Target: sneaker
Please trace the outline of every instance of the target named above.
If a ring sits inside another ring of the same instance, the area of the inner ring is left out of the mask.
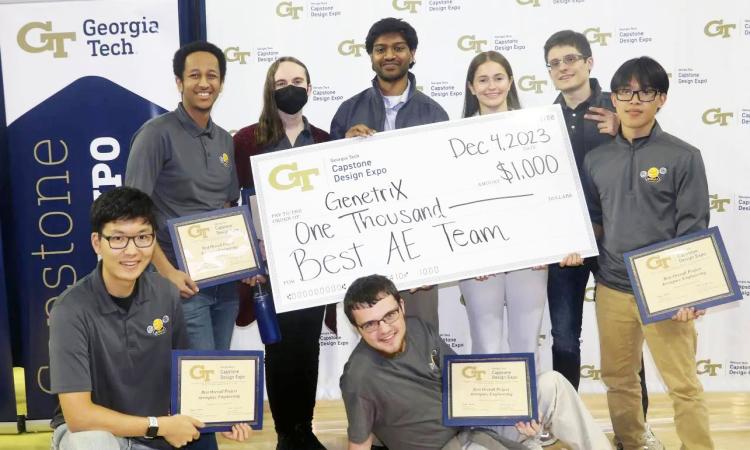
[[[644,433],[644,440],[646,445],[646,449],[651,450],[663,450],[665,449],[663,445],[655,435],[650,426],[651,425],[645,424],[646,430]]]
[[[552,445],[558,442],[558,439],[548,431],[545,430],[545,431],[539,434],[538,439],[540,441],[540,445],[543,447],[547,447]]]
[[[643,435],[645,444],[644,450],[664,450],[665,448],[655,435],[651,429],[650,425],[646,424],[645,426],[646,428]],[[619,438],[615,435],[613,438],[616,450],[623,450],[624,448]]]

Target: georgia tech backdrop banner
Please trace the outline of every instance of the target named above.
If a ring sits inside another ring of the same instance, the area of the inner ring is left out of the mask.
[[[309,68],[313,90],[305,114],[312,124],[327,130],[332,116],[342,101],[368,87],[374,74],[364,46],[366,33],[374,21],[389,16],[404,18],[418,30],[419,42],[414,69],[418,88],[440,103],[454,120],[460,117],[465,89],[464,82],[469,62],[478,51],[497,50],[510,60],[523,107],[549,104],[558,96],[546,69],[542,45],[552,33],[566,28],[584,33],[591,43],[595,63],[592,74],[607,90],[613,73],[625,59],[649,54],[663,64],[672,77],[668,101],[657,117],[663,128],[701,149],[708,173],[711,198],[711,225],[719,225],[745,296],[750,295],[750,181],[750,155],[745,148],[750,137],[750,90],[747,83],[750,57],[750,2],[733,0],[707,2],[631,0],[625,9],[617,0],[369,0],[268,0],[248,2],[241,0],[206,0],[207,38],[223,48],[228,59],[228,78],[222,99],[214,110],[215,121],[232,131],[257,121],[262,104],[262,88],[267,67],[278,57],[288,55],[300,58]],[[697,372],[707,390],[750,390],[750,350],[745,333],[750,319],[750,304],[741,302],[711,310],[698,324],[699,339]],[[323,334],[319,396],[337,396],[340,371],[357,338],[355,331],[340,325],[340,336]],[[457,287],[448,285],[440,290],[441,335],[461,354],[471,349],[464,309]],[[587,293],[583,332],[582,391],[603,392],[599,371],[598,340],[593,309],[593,286]],[[646,371],[650,390],[665,390],[648,355]],[[238,330],[235,346],[260,346],[250,330]],[[549,351],[550,336],[547,330],[540,339],[545,352]]]
[[[171,66],[172,55],[179,45],[177,0],[107,1],[102,0],[0,5],[0,46],[8,140],[11,194],[9,215],[4,218],[9,299],[20,303],[23,363],[25,368],[29,419],[51,418],[56,400],[49,393],[48,340],[48,313],[57,295],[95,267],[96,257],[91,247],[88,214],[92,201],[102,192],[122,184],[130,137],[146,120],[174,106],[179,99],[174,84]]]

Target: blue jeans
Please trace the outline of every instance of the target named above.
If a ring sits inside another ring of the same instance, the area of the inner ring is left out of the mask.
[[[590,273],[596,271],[596,258],[585,258],[583,266],[562,268],[557,264],[549,264],[547,291],[551,324],[553,365],[553,369],[561,374],[578,390],[580,379],[580,341],[582,325],[583,306],[586,288]]]
[[[183,300],[182,304],[190,348],[204,350],[225,350],[229,349],[235,322],[239,307],[239,299],[235,281],[224,284],[201,289],[199,293],[187,299]]]

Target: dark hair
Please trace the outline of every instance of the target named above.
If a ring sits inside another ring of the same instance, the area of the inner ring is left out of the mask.
[[[226,59],[224,53],[214,44],[204,41],[195,41],[182,46],[176,51],[173,58],[173,67],[174,75],[181,80],[183,79],[186,58],[191,54],[197,52],[207,52],[213,54],[218,60],[220,76],[220,81],[223,82],[226,74]]]
[[[584,34],[570,30],[563,30],[555,33],[549,37],[544,46],[544,58],[546,64],[548,53],[553,47],[562,46],[571,46],[577,49],[584,57],[588,58],[592,56],[592,52],[589,41]]]
[[[521,108],[518,96],[511,66],[507,59],[501,53],[494,51],[485,51],[475,56],[470,63],[466,77],[465,97],[463,112],[463,117],[472,117],[479,109],[479,103],[477,97],[470,91],[469,86],[473,81],[477,68],[482,64],[490,61],[498,63],[504,68],[511,80],[511,84],[506,101],[509,110],[516,110]]]
[[[616,71],[610,83],[610,88],[612,92],[620,88],[629,86],[631,80],[635,79],[639,84],[642,89],[651,88],[655,89],[660,93],[667,94],[669,87],[669,80],[668,75],[664,68],[655,60],[647,56],[640,57],[631,59],[622,64]]]
[[[153,210],[154,206],[150,197],[140,190],[130,187],[120,186],[101,194],[92,204],[90,212],[90,221],[93,233],[101,233],[106,224],[120,220],[131,220],[141,218],[145,223],[150,224],[155,232],[157,228],[156,222]]]
[[[352,311],[371,307],[387,296],[392,295],[397,301],[401,300],[398,290],[392,281],[384,276],[375,274],[356,279],[349,287],[344,297],[344,311],[351,324],[357,325],[354,319]]]
[[[308,86],[311,82],[309,72],[307,68],[301,61],[294,57],[288,56],[284,56],[279,58],[271,64],[267,72],[264,84],[263,97],[263,107],[255,133],[256,145],[261,148],[269,144],[274,144],[280,141],[284,135],[284,129],[279,114],[274,95],[275,89],[275,74],[279,66],[283,62],[291,62],[301,66],[304,70]]]
[[[406,41],[409,48],[412,51],[416,50],[418,45],[418,39],[416,31],[409,23],[401,19],[390,17],[381,19],[373,24],[368,32],[365,42],[365,47],[368,54],[372,55],[374,43],[381,35],[389,33],[400,33]],[[415,62],[413,60],[409,67],[412,68]]]

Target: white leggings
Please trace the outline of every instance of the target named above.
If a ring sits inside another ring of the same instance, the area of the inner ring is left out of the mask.
[[[513,352],[528,352],[538,355],[538,337],[541,330],[543,316],[547,298],[547,269],[539,270],[527,269],[496,274],[483,281],[472,279],[459,281],[459,287],[465,302],[472,342],[472,354],[500,353],[506,350],[502,342],[505,307],[508,312],[508,351]]]

